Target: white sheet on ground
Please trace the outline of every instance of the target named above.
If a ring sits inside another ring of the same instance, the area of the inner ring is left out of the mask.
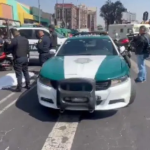
[[[18,85],[17,84],[17,81],[15,73],[10,73],[0,78],[0,90],[4,88],[8,88],[14,86]],[[33,72],[29,72],[29,74],[30,78],[34,76],[35,74]],[[23,75],[22,82],[23,83],[25,83],[25,79]]]

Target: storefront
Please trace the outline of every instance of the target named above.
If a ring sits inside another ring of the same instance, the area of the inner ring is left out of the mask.
[[[33,15],[31,15],[30,11],[30,7],[18,2],[15,0],[0,0],[0,17],[3,18],[11,19],[15,20],[19,20],[21,23],[22,24],[23,24],[25,19],[29,19],[33,20],[34,19]]]
[[[46,26],[50,24],[50,20],[51,14],[43,12],[42,10],[35,7],[30,7],[21,3],[20,3],[15,0],[0,0],[0,17],[3,18],[11,19],[16,20],[18,20],[22,23],[20,24],[28,23],[32,23],[39,22],[39,12],[40,14],[40,20],[41,24],[46,25]]]
[[[34,20],[33,14],[32,16],[31,14],[30,7],[25,5],[18,2],[17,1],[17,5],[18,17],[22,25],[23,24],[26,22],[24,21],[28,19],[29,20]]]

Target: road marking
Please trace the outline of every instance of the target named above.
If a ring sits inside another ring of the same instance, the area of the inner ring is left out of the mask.
[[[13,105],[15,104],[18,99],[18,98],[14,100],[10,100],[13,101],[7,105],[1,110],[0,111],[0,116],[2,114],[9,108]],[[29,90],[25,91],[26,93],[24,94],[26,94],[32,90],[36,85],[33,85]],[[12,94],[13,95],[17,93],[11,93],[9,96]],[[21,95],[23,94],[25,93],[21,93]],[[7,97],[6,101],[8,99]]]
[[[61,115],[55,125],[52,130],[48,136],[42,149],[43,150],[71,150],[71,149],[73,142],[76,131],[78,126],[80,115],[72,116],[74,115]]]
[[[0,111],[0,115],[9,108],[13,105],[15,104],[18,99],[18,98],[14,100],[1,110]]]
[[[12,96],[16,93],[12,93],[6,96],[6,97],[1,100],[0,99],[0,104],[4,103],[6,101]]]

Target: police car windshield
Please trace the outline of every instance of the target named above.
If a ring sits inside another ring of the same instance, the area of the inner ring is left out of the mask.
[[[71,39],[71,38],[67,40],[66,41],[62,46],[59,51],[58,50],[57,56],[64,56],[81,55],[118,55],[118,54],[112,42],[109,38],[97,38],[91,37],[93,38],[87,37],[89,38],[77,38]]]

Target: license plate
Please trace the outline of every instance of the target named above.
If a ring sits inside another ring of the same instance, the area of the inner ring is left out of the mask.
[[[88,100],[85,98],[72,98],[71,101],[74,102],[86,102]]]

